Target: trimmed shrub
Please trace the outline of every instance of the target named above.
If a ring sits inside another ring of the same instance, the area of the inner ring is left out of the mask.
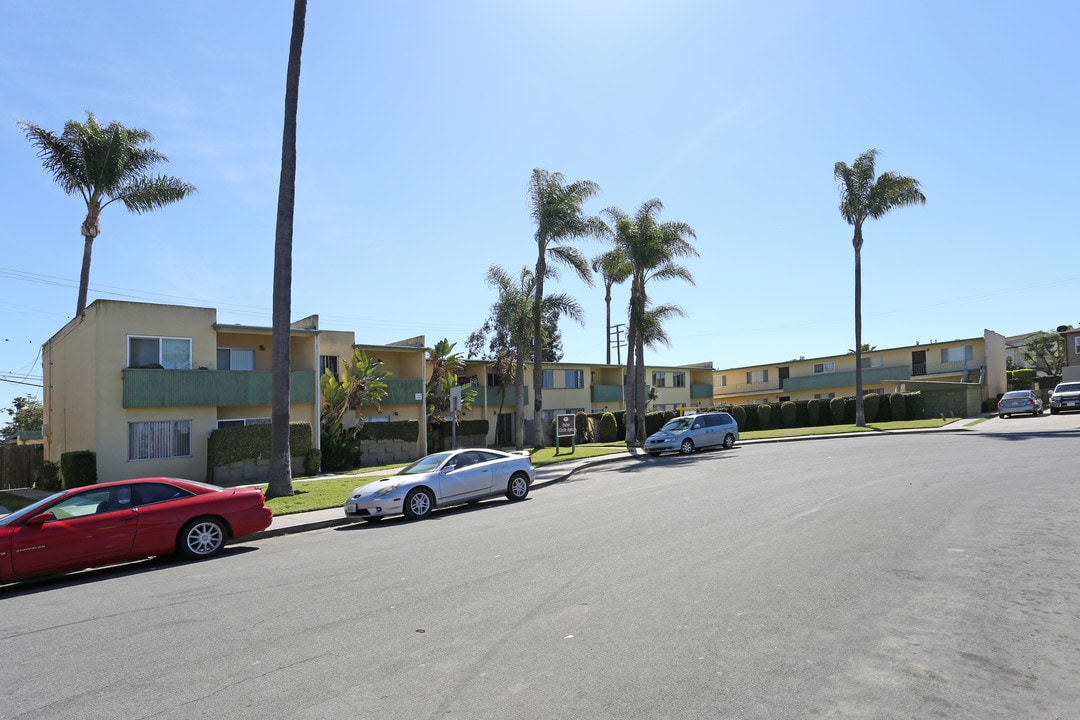
[[[657,432],[669,419],[667,411],[656,411],[645,414],[645,436],[647,437]],[[640,441],[646,438],[639,438]],[[672,417],[675,415],[672,412]]]
[[[598,441],[604,443],[610,443],[619,440],[618,431],[618,425],[614,414],[610,412],[604,412],[601,416],[598,433]]]
[[[911,420],[915,420],[922,417],[923,399],[921,392],[916,391],[905,394],[906,418]]]
[[[844,420],[844,412],[846,403],[844,398],[840,397],[834,397],[829,400],[828,406],[830,415],[830,420],[829,424],[843,424]]]
[[[770,404],[766,403],[762,403],[757,406],[757,411],[758,425],[761,430],[768,430],[771,425],[771,420],[772,408]]]
[[[807,424],[812,427],[819,425],[821,420],[821,403],[820,399],[815,398],[807,401],[806,407],[807,409]]]
[[[249,459],[256,460],[271,457],[271,423],[263,424],[221,428],[214,430],[210,433],[208,444],[208,461],[211,467],[215,467]],[[289,431],[290,441],[290,451],[293,456],[304,456],[312,447],[312,436],[310,424],[305,422],[290,423]]]
[[[316,476],[320,471],[321,467],[322,451],[318,448],[311,448],[305,456],[303,465],[305,476]]]
[[[581,443],[590,443],[595,442],[595,432],[592,420],[588,414],[583,411],[579,411],[575,417],[576,442]]]
[[[40,475],[34,487],[42,490],[57,491],[62,489],[62,484],[60,480],[60,475],[61,467],[59,463],[45,460],[40,469]]]
[[[796,427],[797,415],[797,407],[795,402],[789,401],[784,401],[780,406],[780,414],[783,427],[788,428]]]
[[[906,411],[906,401],[902,393],[895,392],[890,395],[889,401],[891,412],[891,417],[893,421],[902,421],[907,418]]]
[[[870,393],[863,396],[864,415],[867,423],[876,422],[880,403],[880,396],[876,393]]]
[[[731,406],[729,411],[736,421],[741,432],[747,430],[747,419],[746,412],[743,406],[735,406]]]
[[[80,487],[97,484],[96,454],[89,450],[64,452],[61,456],[60,462],[64,488]]]
[[[366,423],[357,434],[359,440],[401,440],[405,442],[416,442],[419,437],[419,421],[411,420],[405,421]],[[459,432],[467,423],[483,423],[483,435],[487,433],[487,420],[474,420],[459,423]]]

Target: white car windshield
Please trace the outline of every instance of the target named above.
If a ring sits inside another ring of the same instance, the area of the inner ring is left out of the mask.
[[[433,472],[451,456],[454,452],[443,452],[426,456],[403,468],[398,474],[402,475],[421,474]]]
[[[1080,392],[1080,383],[1072,383],[1060,385],[1055,389],[1054,393],[1076,392]]]

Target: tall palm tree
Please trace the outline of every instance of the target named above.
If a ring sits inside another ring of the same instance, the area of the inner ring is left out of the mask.
[[[605,290],[606,320],[606,364],[611,365],[611,291],[614,284],[620,284],[629,278],[632,269],[628,260],[620,248],[614,248],[595,257],[592,262],[592,270],[601,274]]]
[[[515,386],[515,421],[514,436],[516,449],[524,449],[524,366],[533,344],[532,327],[536,282],[534,272],[524,267],[516,280],[497,264],[488,268],[487,283],[498,290],[499,297],[493,308],[493,324],[501,336],[504,349],[512,355],[514,364],[513,374]],[[569,294],[557,293],[544,296],[541,309],[543,316],[565,316],[583,325],[584,313],[580,305]]]
[[[115,121],[103,127],[92,113],[88,112],[85,123],[72,120],[65,123],[64,132],[59,135],[27,122],[19,123],[28,139],[37,150],[43,166],[67,194],[81,196],[86,204],[86,215],[81,227],[84,244],[76,316],[81,317],[85,314],[93,242],[100,233],[100,215],[105,207],[119,200],[132,213],[141,214],[178,201],[197,191],[195,186],[180,178],[150,174],[158,164],[168,162],[168,157],[149,145],[155,138],[146,130],[126,127]]]
[[[614,227],[613,242],[625,255],[631,266],[631,292],[627,335],[628,351],[624,388],[626,407],[626,443],[637,443],[644,430],[645,390],[644,348],[650,338],[656,339],[655,319],[650,319],[647,285],[650,280],[680,279],[693,284],[694,280],[689,270],[675,261],[681,257],[695,257],[699,254],[688,238],[697,238],[692,226],[680,221],[658,221],[657,216],[664,208],[660,199],[653,198],[644,202],[632,217],[615,207],[604,209],[604,215],[610,219]],[[668,316],[682,313],[676,306],[660,306]]]
[[[290,336],[293,223],[295,202],[297,110],[303,41],[306,16],[306,0],[295,0],[287,71],[282,152],[274,252],[271,391],[271,456],[267,498],[293,495],[289,430],[290,414]]]
[[[862,227],[867,218],[879,219],[895,207],[901,207],[925,203],[926,199],[920,188],[920,182],[914,178],[886,172],[875,178],[875,159],[879,153],[877,149],[869,149],[857,157],[852,166],[838,161],[834,167],[834,178],[839,182],[840,196],[839,211],[846,221],[854,227],[853,244],[855,255],[855,361],[856,425],[865,428],[865,416],[863,402],[861,357],[863,352],[861,303],[861,250],[863,243]]]
[[[531,217],[536,224],[535,239],[538,251],[538,257],[534,274],[536,285],[533,315],[534,446],[543,447],[542,392],[544,336],[543,329],[544,316],[542,310],[545,278],[557,278],[556,267],[548,265],[549,258],[556,265],[566,265],[588,284],[593,284],[589,263],[579,250],[568,243],[574,239],[590,237],[603,237],[608,230],[600,218],[585,215],[582,205],[599,192],[599,186],[592,181],[584,180],[567,184],[562,174],[541,169],[533,169],[527,194]]]

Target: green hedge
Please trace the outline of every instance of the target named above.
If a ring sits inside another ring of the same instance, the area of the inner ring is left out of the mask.
[[[83,487],[97,483],[96,454],[90,450],[62,452],[60,459],[61,474],[63,479],[63,484],[65,488]]]
[[[211,467],[215,467],[246,460],[268,459],[271,455],[271,423],[238,427],[229,427],[216,429],[210,433],[208,444],[208,462]],[[309,423],[303,422],[290,423],[290,452],[294,457],[306,456],[313,446],[311,427]]]
[[[358,440],[401,440],[407,442],[416,442],[419,437],[419,422],[414,420],[406,421],[365,423],[358,433]],[[466,423],[459,423],[459,432],[461,426]]]
[[[602,443],[610,443],[618,440],[618,426],[614,414],[610,412],[603,412],[600,418],[598,434],[598,440]]]

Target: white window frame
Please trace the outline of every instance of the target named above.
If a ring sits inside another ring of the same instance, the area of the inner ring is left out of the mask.
[[[218,355],[217,359],[218,365],[218,370],[254,371],[255,367],[255,350],[252,348],[228,348],[221,347],[217,348]],[[246,357],[250,355],[250,368],[237,369],[235,359],[239,357]],[[229,353],[228,367],[221,367],[221,361],[220,354],[225,352]]]
[[[813,369],[814,374],[826,374],[835,372],[835,361],[826,361],[828,362],[815,363]]]
[[[259,417],[257,418],[224,418],[217,421],[217,428],[236,426],[263,425],[271,423],[271,418],[267,417]]]
[[[726,387],[727,385],[727,378],[726,374],[720,376],[720,386],[722,387]]]
[[[948,363],[959,363],[974,360],[973,345],[966,345],[964,346],[958,346],[941,348],[941,361],[943,364]],[[963,357],[956,357],[961,355]]]
[[[686,372],[672,372],[672,383],[671,387],[676,388],[686,388]]]
[[[751,371],[747,371],[747,384],[756,384],[767,383],[768,381],[769,372],[767,368]]]
[[[128,422],[128,461],[136,461],[191,457],[191,438],[192,420],[180,420]]]
[[[155,362],[166,369],[172,369],[189,370],[192,366],[192,342],[191,338],[165,336],[133,335],[128,335],[126,351],[127,353],[127,367],[132,367],[131,348],[132,340],[147,341],[153,340],[157,342],[157,359]],[[162,350],[162,343],[165,341],[186,343],[187,348],[186,359],[186,363],[181,363],[174,367],[172,367],[164,361],[166,359]],[[145,365],[149,363],[140,363],[140,365]]]

